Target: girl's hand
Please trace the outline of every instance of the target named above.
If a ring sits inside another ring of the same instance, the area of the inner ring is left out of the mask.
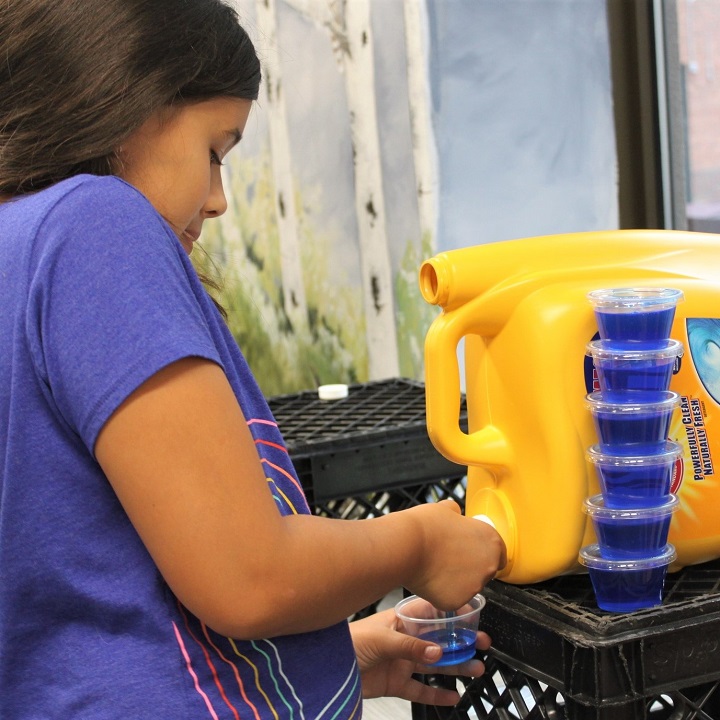
[[[441,706],[451,706],[457,704],[461,696],[456,691],[428,686],[412,678],[413,673],[456,675],[466,677],[480,677],[486,668],[480,660],[474,659],[460,665],[441,668],[427,666],[439,660],[442,651],[438,645],[409,636],[398,630],[398,622],[393,609],[389,609],[350,623],[350,629],[361,675],[363,695],[365,699],[390,696],[397,697],[413,702]],[[485,632],[478,632],[476,648],[486,651],[492,642]]]
[[[414,556],[417,560],[413,573],[407,575],[399,585],[427,600],[437,607],[446,610],[454,610],[461,606],[482,589],[506,563],[507,559],[505,544],[496,530],[487,523],[462,515],[460,507],[455,501],[447,499],[436,503],[422,504],[397,513],[415,519],[420,525],[420,539],[414,550]]]

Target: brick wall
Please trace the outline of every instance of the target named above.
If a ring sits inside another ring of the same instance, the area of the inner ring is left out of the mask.
[[[720,2],[716,0],[677,0],[680,60],[684,67],[687,107],[690,165],[690,200],[695,203],[720,203]]]

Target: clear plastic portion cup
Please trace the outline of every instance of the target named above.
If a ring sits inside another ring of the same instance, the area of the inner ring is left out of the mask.
[[[603,340],[589,342],[586,348],[586,354],[592,357],[600,388],[604,398],[623,403],[627,392],[644,392],[650,400],[657,399],[661,393],[668,390],[677,360],[683,353],[683,343],[673,339],[660,342],[656,347],[617,347]]]
[[[656,453],[649,455],[626,455],[603,451],[597,444],[587,449],[586,457],[596,468],[600,486],[606,506],[615,508],[652,506],[663,503],[670,494],[678,461],[682,453],[682,445],[667,440]]]
[[[671,391],[660,392],[650,403],[642,392],[626,392],[624,402],[619,402],[605,398],[603,394],[598,392],[589,394],[586,399],[586,403],[591,413],[601,449],[617,454],[630,455],[647,455],[660,452],[668,438],[670,424],[673,413],[680,403],[680,395]]]
[[[678,500],[674,495],[670,495],[665,502],[654,507],[634,508],[610,508],[606,506],[602,495],[596,495],[584,500],[584,510],[591,518],[602,556],[609,559],[617,559],[640,558],[657,555],[667,543],[669,530],[673,512],[677,509]]]
[[[475,644],[480,615],[486,601],[482,595],[477,594],[467,604],[452,613],[435,608],[429,601],[414,595],[404,599],[395,606],[395,611],[405,633],[437,644],[443,649],[442,658],[433,666],[445,666],[456,665],[473,658],[475,654]]]
[[[587,296],[594,309],[600,338],[614,344],[639,343],[654,344],[669,339],[677,305],[683,298],[682,290],[670,288],[631,287],[623,288],[600,289],[590,292]]]
[[[634,559],[615,560],[602,557],[598,544],[581,548],[578,561],[588,569],[598,607],[607,611],[624,613],[659,606],[662,602],[662,595],[668,566],[676,559],[677,554],[673,545],[669,544],[659,553],[653,557]]]

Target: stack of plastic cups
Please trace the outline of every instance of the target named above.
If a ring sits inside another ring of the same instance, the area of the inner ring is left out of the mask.
[[[596,467],[602,493],[586,499],[584,509],[593,522],[597,543],[581,548],[579,561],[588,568],[598,607],[615,612],[627,612],[660,605],[668,565],[677,557],[674,547],[667,542],[671,518],[679,502],[671,492],[673,470],[681,452],[681,446],[667,439],[672,415],[681,398],[668,388],[675,364],[683,351],[681,342],[669,338],[677,302],[683,298],[680,290],[656,288],[619,288],[593,291],[588,296],[594,308],[601,339],[588,343],[587,352],[593,359],[600,390],[587,396],[599,442],[588,450],[587,457]]]

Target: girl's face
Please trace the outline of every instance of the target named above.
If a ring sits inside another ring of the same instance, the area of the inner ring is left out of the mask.
[[[252,101],[232,98],[216,98],[210,100],[159,111],[149,118],[119,149],[119,176],[141,191],[174,230],[188,254],[192,251],[193,244],[199,237],[204,219],[221,216],[227,208],[220,170],[224,158],[232,147],[240,140],[252,105]]]

